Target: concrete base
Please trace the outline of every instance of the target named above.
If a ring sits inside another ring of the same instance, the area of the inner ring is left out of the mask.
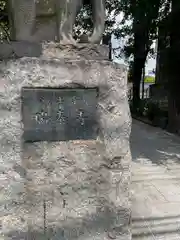
[[[1,227],[0,232],[4,240],[15,239],[40,239],[81,239],[85,240],[96,239],[113,239],[126,240],[131,239],[130,224],[131,209],[130,202],[130,169],[131,157],[129,145],[129,138],[131,126],[131,122],[127,96],[127,72],[124,66],[107,61],[91,60],[67,60],[43,56],[39,58],[21,58],[0,63],[0,133],[0,178],[1,184],[0,215]],[[21,88],[26,86],[33,87],[65,87],[72,86],[72,84],[79,84],[89,87],[99,87],[98,107],[99,135],[96,141],[73,141],[49,143],[45,142],[33,143],[24,143],[22,138],[23,128],[21,120]]]

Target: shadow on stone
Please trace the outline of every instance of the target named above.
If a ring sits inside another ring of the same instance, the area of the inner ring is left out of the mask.
[[[43,229],[37,231],[19,232],[14,231],[7,234],[6,237],[10,238],[13,240],[42,240],[40,239],[47,240],[51,239],[54,240],[65,240],[65,239],[69,240],[78,239],[83,236],[85,238],[89,239],[89,237],[97,236],[97,235],[106,237],[111,236],[118,237],[118,239],[125,239],[126,233],[128,236],[128,231],[126,227],[123,227],[128,225],[129,219],[129,209],[122,209],[118,210],[116,207],[116,212],[111,209],[115,209],[115,206],[111,206],[111,208],[105,206],[104,209],[97,209],[96,214],[93,214],[84,218],[78,219],[75,221],[69,221],[69,224],[62,225],[61,227],[53,226],[52,222],[51,227],[47,227],[44,233]],[[122,219],[118,219],[118,216],[121,216]],[[120,224],[117,223],[120,222]]]

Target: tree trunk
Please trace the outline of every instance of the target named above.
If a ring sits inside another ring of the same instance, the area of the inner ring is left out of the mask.
[[[168,130],[173,133],[180,133],[179,131],[180,123],[180,115],[178,115],[178,112],[176,106],[176,102],[174,98],[174,94],[173,96],[172,93],[169,93],[168,100]]]
[[[170,65],[172,64],[172,62],[169,66],[171,70],[171,74],[169,74],[168,79],[169,92],[168,101],[168,129],[170,132],[179,133],[180,133],[180,105],[179,82],[179,68],[178,64],[174,64],[174,66]],[[169,61],[172,61],[172,59],[176,59],[177,63],[179,63],[180,59],[179,55],[180,53],[180,44],[179,47],[179,52],[177,48],[175,52],[174,53],[173,49],[169,50],[172,51],[171,58],[169,58]]]
[[[136,103],[138,103],[140,99],[140,84],[142,73],[142,63],[141,59],[137,59],[139,58],[135,59],[134,58],[133,73],[132,77],[133,83],[133,102],[136,106]]]
[[[139,105],[140,97],[140,85],[142,77],[142,73],[145,63],[146,58],[135,58],[137,57],[134,58],[133,71],[132,79],[133,83],[133,106],[136,107]]]
[[[137,19],[135,18],[133,23],[134,41],[134,54],[133,69],[132,73],[133,91],[133,107],[135,110],[138,106],[140,101],[140,85],[142,77],[142,73],[145,63],[148,52],[149,46],[148,47],[149,37],[149,31],[148,27],[139,24],[138,17]]]
[[[168,57],[168,77],[169,97],[168,101],[169,103],[169,112],[168,127],[169,131],[176,133],[180,133],[180,99],[179,88],[180,84],[179,77],[179,72],[180,52],[180,31],[176,23],[180,21],[180,2],[178,1],[179,2],[174,1],[173,7],[171,15],[170,30],[170,36],[171,42]],[[176,5],[178,4],[179,6]]]

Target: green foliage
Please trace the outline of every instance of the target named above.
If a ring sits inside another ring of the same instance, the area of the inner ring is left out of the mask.
[[[166,128],[168,124],[168,108],[165,108],[162,103],[161,101],[154,101],[150,99],[150,100],[147,101],[146,106],[146,110],[145,117],[149,120],[151,121],[154,126],[160,126],[158,127]]]
[[[140,101],[138,107],[136,108],[134,108],[132,102],[130,104],[131,113],[138,117],[140,117],[148,119],[152,124],[157,126],[161,125],[161,127],[165,128],[167,124],[168,118],[168,112],[167,101],[162,101],[150,99],[145,99]]]
[[[123,26],[121,29],[121,35],[127,37],[127,41],[125,46],[123,50],[124,55],[128,61],[133,59],[132,75],[131,79],[134,85],[133,90],[133,94],[134,106],[140,99],[140,86],[142,73],[146,60],[149,55],[153,56],[154,52],[152,46],[153,41],[157,38],[159,21],[166,15],[170,8],[168,8],[170,0],[153,0],[149,1],[145,0],[121,0],[121,8],[124,14],[124,18],[122,22]]]
[[[6,5],[6,1],[2,0],[0,2],[0,8],[1,14],[4,10]]]
[[[145,83],[155,83],[155,77],[150,76],[146,76],[144,80]]]
[[[149,54],[153,40],[157,38],[157,28],[159,19],[159,15],[160,9],[164,1],[160,0],[153,0],[149,1],[145,0],[122,0],[121,3],[122,10],[124,13],[124,17],[123,21],[124,25],[121,29],[122,33],[122,36],[128,36],[129,38],[127,42],[127,44],[124,49],[125,56],[128,58],[133,55],[138,51],[140,55],[147,51]],[[131,20],[131,24],[129,24],[129,20]],[[138,39],[138,41],[137,42],[134,40]]]
[[[159,107],[159,106],[158,102],[155,102],[150,100],[146,102],[145,109],[145,115],[150,121],[154,121],[152,120],[159,115],[161,111]]]
[[[3,0],[0,0],[0,40],[4,39],[5,38],[7,39],[9,35],[8,30],[8,22],[7,7],[7,1]]]
[[[74,33],[75,35],[86,34],[92,31],[93,26],[92,15],[92,9],[90,4],[86,4],[81,10],[81,11],[77,17],[75,26]],[[120,9],[119,8],[121,0],[106,0],[106,18],[105,31],[104,35],[106,35],[110,33],[113,33],[120,32],[120,26],[116,27],[115,26],[116,20],[116,16],[120,13]]]
[[[132,73],[133,69],[133,61],[129,61],[129,65],[128,76],[128,82],[132,82],[132,78],[133,72]]]
[[[141,100],[141,102],[140,100],[138,104],[135,108],[133,102],[134,101],[130,101],[130,109],[132,114],[139,117],[143,117],[145,115],[146,107],[145,109],[146,103],[146,101],[145,100]]]

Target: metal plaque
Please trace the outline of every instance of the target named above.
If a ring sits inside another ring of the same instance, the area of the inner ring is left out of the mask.
[[[24,126],[24,132],[23,137],[25,141],[29,141],[33,142],[38,141],[61,141],[76,140],[81,139],[83,140],[96,139],[97,135],[96,109],[97,103],[97,94],[98,92],[96,88],[62,89],[54,88],[22,88],[22,119]]]

